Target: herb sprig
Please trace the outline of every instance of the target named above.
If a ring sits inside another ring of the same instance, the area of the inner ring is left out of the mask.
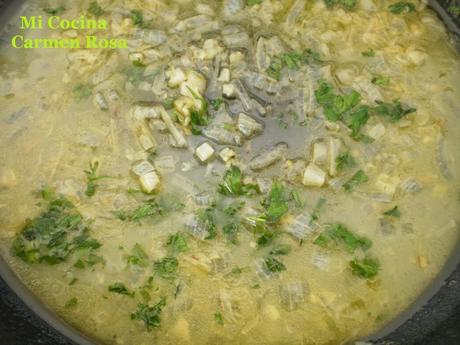
[[[92,258],[94,251],[101,247],[100,243],[89,235],[89,228],[83,217],[69,200],[62,197],[49,202],[47,210],[37,217],[27,221],[25,226],[16,237],[13,243],[13,253],[29,264],[42,263],[46,263],[52,265],[60,263],[68,259],[71,254],[78,253],[81,258],[85,256]]]
[[[378,273],[380,269],[380,264],[378,260],[370,257],[367,257],[361,260],[359,259],[355,259],[350,262],[350,266],[353,274],[361,278],[366,279],[371,279],[375,277]]]
[[[396,14],[408,13],[415,12],[416,10],[415,6],[412,2],[404,1],[399,1],[397,2],[392,4],[388,6],[389,9],[391,13]]]
[[[85,195],[89,197],[91,197],[95,195],[98,186],[99,185],[95,182],[103,179],[113,178],[110,176],[100,176],[96,173],[99,167],[99,163],[98,161],[94,161],[90,163],[89,170],[85,170],[84,173],[86,174],[87,178],[87,186],[85,191]]]
[[[233,165],[230,169],[225,172],[222,182],[218,185],[218,192],[224,195],[229,196],[251,196],[259,192],[258,186],[254,184],[249,184],[244,182],[244,175],[239,167]]]
[[[359,248],[365,251],[369,249],[372,245],[372,241],[365,237],[355,234],[342,224],[332,224],[326,231],[322,233],[315,239],[314,244],[324,247],[326,247],[332,243],[340,244],[344,246],[351,253],[355,252]]]
[[[156,328],[160,327],[161,323],[161,313],[166,304],[166,298],[161,298],[161,300],[156,304],[152,306],[142,303],[139,304],[135,312],[131,314],[131,320],[138,320],[143,322],[148,331],[152,331],[152,328]]]
[[[302,52],[289,52],[281,53],[273,57],[271,63],[266,71],[267,75],[274,79],[278,81],[281,79],[281,73],[284,67],[290,70],[296,70],[300,69],[301,65],[304,64],[318,63],[322,62],[319,54],[311,49],[307,49]]]

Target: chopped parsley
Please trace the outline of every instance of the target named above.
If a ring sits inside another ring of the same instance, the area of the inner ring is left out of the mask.
[[[166,257],[158,261],[155,261],[153,265],[155,274],[165,279],[170,279],[174,277],[176,272],[178,268],[178,260],[174,257]]]
[[[280,244],[275,246],[270,250],[269,254],[272,255],[287,255],[292,251],[292,247],[290,245],[284,244]]]
[[[223,126],[224,129],[229,132],[236,132],[236,126],[234,124],[228,123],[224,123]]]
[[[163,107],[167,110],[171,109],[173,108],[175,99],[173,98],[169,98],[165,99],[162,103]]]
[[[86,255],[89,256],[102,245],[99,242],[89,236],[89,228],[81,215],[70,201],[63,197],[49,202],[47,210],[37,217],[31,220],[27,220],[25,226],[15,238],[13,245],[13,250],[14,254],[29,264],[42,263],[46,263],[52,265],[60,263],[66,260],[71,254],[75,253],[82,257]]]
[[[132,188],[128,188],[127,193],[133,196],[137,194],[146,194],[148,193],[144,193],[141,189]]]
[[[281,59],[277,58],[273,58],[273,59],[270,64],[266,71],[267,75],[274,79],[279,81],[281,78],[281,71],[283,67]]]
[[[283,129],[287,129],[289,126],[289,125],[284,119],[284,115],[283,113],[278,116],[277,115],[278,126]]]
[[[246,0],[246,5],[249,6],[253,6],[259,4],[260,4],[264,1],[262,0]]]
[[[405,116],[416,111],[416,109],[402,104],[399,100],[394,100],[390,103],[380,101],[376,101],[377,105],[373,109],[374,112],[381,116],[386,117],[390,119],[390,121],[395,122],[401,120]]]
[[[347,11],[351,11],[355,9],[357,4],[357,0],[324,0],[324,2],[328,8],[333,8],[336,6],[342,7],[343,9]]]
[[[132,265],[142,267],[147,267],[148,265],[148,256],[140,244],[136,243],[133,247],[131,251],[131,254],[126,257],[126,259],[129,265]]]
[[[142,27],[144,26],[144,20],[142,12],[139,10],[131,10],[130,15],[131,15],[131,19],[134,25]]]
[[[141,288],[139,291],[139,293],[143,301],[147,303],[151,300],[151,296],[149,292],[144,288]]]
[[[318,104],[323,105],[323,106],[329,104],[333,103],[336,97],[336,95],[333,90],[332,86],[330,84],[323,80],[319,80],[319,86],[317,90],[315,92],[315,97]]]
[[[260,247],[266,246],[274,240],[278,234],[278,232],[271,228],[267,222],[267,217],[264,215],[260,215],[258,216],[254,216],[246,217],[245,219],[253,228],[254,233],[257,237],[257,245]]]
[[[272,185],[271,189],[266,199],[262,203],[266,210],[265,213],[266,220],[271,223],[277,222],[287,213],[289,209],[288,202],[289,198],[283,185],[279,181],[275,181]]]
[[[134,84],[136,84],[141,80],[142,80],[145,70],[146,66],[139,61],[135,60],[137,61],[133,61],[131,65],[129,65],[122,70],[122,73],[127,77],[128,81]]]
[[[460,16],[460,6],[452,5],[448,7],[447,11],[451,14],[456,18],[459,18]]]
[[[211,99],[210,103],[212,107],[215,111],[219,110],[223,102],[223,99],[221,98],[217,98],[212,100]]]
[[[48,185],[43,185],[41,189],[38,191],[38,195],[44,200],[49,201],[56,198],[56,194],[54,189]]]
[[[388,86],[390,81],[390,78],[386,76],[375,76],[371,81],[373,84],[383,86]]]
[[[233,216],[237,214],[245,205],[246,203],[243,201],[238,201],[234,202],[224,208],[223,211],[227,216]]]
[[[215,238],[217,235],[217,228],[212,208],[204,208],[206,209],[201,209],[197,211],[196,215],[198,223],[198,227],[203,228],[208,234],[208,235],[205,239],[209,240]]]
[[[169,237],[167,242],[167,246],[172,249],[173,252],[184,252],[188,250],[188,247],[187,242],[185,238],[182,234],[178,233],[177,234],[171,235]]]
[[[259,236],[256,242],[259,247],[263,247],[268,245],[273,242],[273,241],[276,237],[278,234],[276,231],[264,225],[258,225],[255,230],[256,234],[260,235]]]
[[[317,202],[315,208],[314,208],[311,216],[312,218],[312,220],[317,221],[319,218],[319,214],[323,207],[326,203],[326,199],[321,197]]]
[[[89,170],[85,170],[84,173],[86,174],[87,178],[87,186],[85,191],[85,195],[89,197],[91,197],[95,195],[97,187],[96,181],[103,179],[112,178],[109,176],[99,176],[98,177],[97,172],[99,165],[99,161],[95,161],[90,163]]]
[[[322,63],[323,61],[319,53],[309,48],[308,48],[304,50],[303,55],[303,62],[306,63]]]
[[[73,87],[72,92],[74,97],[77,102],[79,102],[89,97],[92,93],[92,87],[86,84],[80,83],[78,83]]]
[[[136,67],[144,68],[148,67],[143,63],[142,63],[141,59],[137,59],[132,61],[132,65]]]
[[[345,113],[355,107],[361,101],[361,97],[359,93],[353,90],[349,94],[343,95],[337,95],[334,91],[331,85],[323,80],[319,80],[319,88],[315,92],[315,97],[317,102],[323,107],[326,118],[331,121],[336,121],[341,120],[344,114]]]
[[[269,66],[266,71],[267,75],[274,79],[278,81],[281,79],[281,73],[284,67],[290,70],[298,70],[302,64],[306,64],[314,62],[321,62],[319,54],[310,49],[307,49],[302,52],[288,52],[279,54],[273,57]]]
[[[269,271],[274,273],[281,272],[286,270],[286,266],[280,261],[272,257],[268,257],[264,259],[264,262],[266,267]]]
[[[291,197],[294,202],[295,206],[298,208],[302,208],[305,204],[305,203],[302,199],[297,191],[292,190],[291,193]]]
[[[85,261],[86,264],[91,267],[97,264],[103,264],[103,266],[106,262],[105,259],[101,256],[100,256],[93,254],[89,254],[87,257],[87,259]]]
[[[214,314],[214,319],[216,323],[220,325],[224,325],[224,320],[222,315],[221,312],[217,312],[215,313]]]
[[[63,13],[64,11],[65,13],[66,8],[62,6],[58,6],[60,7],[52,8],[43,8],[43,11],[47,14],[51,16],[55,16]]]
[[[91,253],[89,254],[88,254],[86,258],[83,258],[79,259],[75,262],[74,267],[79,269],[83,269],[87,267],[91,267],[97,264],[105,264],[105,259],[102,257]]]
[[[337,168],[338,171],[341,171],[347,168],[350,168],[356,166],[356,162],[354,158],[352,157],[350,153],[346,152],[348,153],[344,153],[338,156],[336,160]]]
[[[401,216],[401,212],[399,211],[398,206],[394,206],[393,208],[383,213],[385,216],[389,216],[393,217],[398,218]]]
[[[361,170],[360,170],[354,174],[353,177],[344,184],[343,187],[346,191],[351,191],[358,186],[368,181],[368,176]]]
[[[228,170],[224,174],[223,180],[218,187],[218,192],[224,195],[229,196],[243,196],[241,195],[250,196],[259,192],[258,186],[254,184],[248,184],[244,183],[244,175],[238,166],[233,166]]]
[[[108,291],[111,292],[116,293],[127,296],[132,297],[134,297],[135,293],[130,291],[129,290],[125,285],[125,284],[118,282],[116,282],[108,287]]]
[[[341,224],[334,224],[329,226],[327,230],[322,233],[315,239],[313,243],[322,247],[327,247],[331,242],[344,245],[347,250],[352,253],[359,248],[365,251],[369,249],[372,245],[372,241],[365,237],[353,233],[345,226]]]
[[[162,298],[158,303],[152,306],[146,305],[148,304],[139,303],[135,312],[131,314],[131,320],[137,320],[142,321],[149,332],[152,328],[156,328],[160,327],[161,322],[161,318],[160,318],[162,310],[166,304],[166,299]]]
[[[304,120],[300,122],[299,121],[299,126],[302,127],[307,127],[308,125],[308,120],[306,119]]]
[[[361,52],[361,55],[365,57],[375,57],[376,55],[375,51],[373,49],[369,49],[369,50]]]
[[[360,140],[362,136],[360,132],[362,128],[368,121],[370,117],[369,113],[369,109],[366,105],[362,105],[358,107],[356,111],[352,112],[347,118],[346,122],[348,127],[352,130],[352,134],[351,135],[353,139]]]
[[[194,135],[198,135],[201,134],[201,130],[200,126],[207,126],[211,121],[208,108],[209,108],[209,104],[203,97],[199,95],[191,88],[187,86],[188,90],[192,95],[194,99],[200,101],[200,107],[191,111],[190,116],[191,130]]]
[[[238,239],[237,235],[239,230],[239,225],[236,223],[230,223],[223,226],[222,231],[227,238],[229,242],[236,245],[237,243],[238,245]]]
[[[416,10],[415,5],[411,2],[403,1],[399,1],[395,3],[388,6],[388,10],[389,9],[391,13],[396,14],[408,13],[417,11]]]
[[[166,211],[165,207],[161,205],[154,199],[149,199],[141,205],[135,209],[131,211],[113,211],[114,215],[119,219],[123,221],[139,221],[146,218],[152,218],[163,215]]]
[[[66,302],[65,307],[66,308],[71,308],[75,307],[78,303],[78,299],[75,297],[74,297],[70,299]]]
[[[104,14],[104,10],[102,8],[98,3],[97,1],[92,1],[89,6],[88,11],[91,14],[97,17],[102,16],[100,15]]]
[[[370,257],[367,257],[361,260],[359,259],[355,259],[350,262],[350,266],[353,274],[361,278],[366,279],[370,279],[376,276],[380,269],[380,264],[378,260]]]
[[[74,264],[74,267],[80,269],[84,269],[86,266],[85,262],[81,259],[77,260]]]
[[[360,133],[362,128],[368,121],[371,114],[375,114],[389,118],[393,122],[398,121],[408,114],[417,110],[402,104],[396,99],[391,103],[380,101],[376,101],[376,106],[372,107],[360,104],[361,100],[361,95],[357,92],[353,90],[349,93],[344,95],[340,95],[336,94],[331,85],[323,80],[320,80],[318,87],[315,91],[315,96],[317,103],[323,107],[325,117],[330,121],[335,122],[341,120],[352,130],[351,137],[356,140],[366,142],[372,142],[372,139]],[[382,85],[389,81],[384,77],[380,77],[379,79],[375,79],[375,83]]]
[[[303,59],[303,55],[300,53],[295,52],[291,52],[289,53],[282,53],[278,55],[279,58],[284,66],[291,70],[297,70],[301,67],[300,66]]]
[[[242,274],[242,273],[250,271],[250,268],[248,267],[239,267],[238,266],[234,267],[231,271],[231,274],[238,275]]]

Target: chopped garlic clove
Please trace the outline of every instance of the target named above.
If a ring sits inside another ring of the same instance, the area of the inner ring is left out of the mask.
[[[160,183],[160,180],[158,174],[154,171],[148,173],[141,176],[139,180],[141,185],[142,190],[146,193],[151,193],[156,190]]]
[[[236,87],[232,84],[224,84],[222,87],[222,92],[224,97],[231,99],[236,97]]]
[[[138,105],[134,105],[130,110],[130,113],[132,117],[138,120],[151,119],[156,119],[160,118],[160,113],[158,107],[150,105],[146,105],[136,104]]]
[[[138,52],[133,52],[135,53],[130,53],[128,56],[130,61],[133,62],[137,62],[142,63],[142,62],[144,59],[144,55],[142,53]]]
[[[187,72],[186,76],[187,80],[182,82],[180,86],[180,91],[181,95],[194,99],[197,95],[201,95],[205,92],[206,88],[206,81],[205,77],[201,74],[192,70]]]
[[[176,127],[171,117],[165,109],[161,106],[159,106],[159,112],[163,121],[171,134],[173,147],[184,148],[188,146],[188,143],[181,131]]]
[[[219,82],[228,83],[230,82],[231,78],[230,70],[227,68],[223,68],[225,69],[222,69],[218,78],[218,80]]]
[[[97,92],[94,96],[94,103],[98,106],[100,110],[108,110],[109,108],[107,101],[103,94],[101,92]]]
[[[302,183],[306,186],[314,186],[319,187],[323,186],[326,180],[326,174],[323,170],[318,167],[313,163],[312,163],[307,166],[304,173],[303,179]]]
[[[342,144],[341,140],[336,138],[330,138],[329,143],[329,175],[334,177],[337,173],[337,158],[339,157]]]
[[[215,152],[214,148],[207,142],[205,142],[196,149],[195,153],[199,160],[204,163],[211,159],[213,156]]]
[[[168,86],[173,87],[177,87],[187,80],[185,73],[179,68],[171,68],[165,72],[165,74],[168,79]]]
[[[383,124],[379,123],[375,125],[368,129],[367,134],[370,137],[375,140],[377,140],[381,138],[385,133],[385,127]]]
[[[313,146],[313,153],[312,162],[318,165],[321,165],[326,163],[327,162],[328,152],[328,147],[326,143],[324,142],[316,142]]]
[[[139,177],[148,173],[155,171],[155,169],[153,165],[149,162],[145,160],[141,162],[132,167],[132,172]]]
[[[220,151],[219,155],[222,160],[222,161],[227,162],[231,159],[235,157],[236,155],[236,154],[232,149],[228,148],[224,148],[224,149]]]
[[[263,128],[262,125],[255,120],[251,117],[243,113],[240,113],[238,118],[237,127],[240,132],[246,137],[250,137],[255,134],[262,131]]]
[[[139,137],[139,141],[142,148],[146,151],[151,152],[156,150],[157,144],[154,140],[153,137],[150,137],[144,134],[141,134]]]
[[[179,116],[179,120],[182,125],[186,126],[189,124],[191,111],[195,106],[195,101],[191,98],[183,96],[180,96],[175,100],[173,104],[174,108],[181,116]]]
[[[229,57],[229,61],[231,65],[237,64],[238,63],[244,60],[245,57],[243,53],[239,51],[237,51],[232,53],[231,53]]]
[[[205,53],[204,58],[207,59],[212,59],[217,55],[222,53],[224,48],[220,46],[218,41],[215,39],[208,39],[204,42],[203,46],[203,50]]]

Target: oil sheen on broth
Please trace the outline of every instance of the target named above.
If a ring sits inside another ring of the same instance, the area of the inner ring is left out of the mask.
[[[437,275],[458,242],[460,121],[458,115],[460,93],[459,58],[440,21],[424,6],[362,0],[357,2],[289,1],[154,1],[116,1],[67,1],[63,10],[58,2],[27,2],[20,14],[58,15],[64,18],[102,18],[108,21],[108,30],[29,31],[25,37],[82,37],[87,34],[128,39],[129,48],[116,50],[12,49],[8,41],[16,25],[5,28],[0,54],[1,71],[0,150],[0,232],[2,256],[35,294],[72,325],[105,344],[341,344],[360,339],[378,329],[402,312]]]

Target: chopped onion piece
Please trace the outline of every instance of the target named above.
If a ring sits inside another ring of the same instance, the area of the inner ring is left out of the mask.
[[[307,166],[304,173],[303,180],[304,181],[302,181],[305,186],[309,186],[320,187],[324,185],[326,180],[326,173],[321,169],[313,163],[312,163]]]

